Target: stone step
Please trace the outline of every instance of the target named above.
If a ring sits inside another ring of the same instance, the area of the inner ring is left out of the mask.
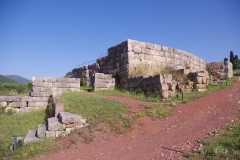
[[[37,130],[29,130],[27,135],[26,136],[24,140],[24,144],[30,143],[33,142],[38,142],[45,139],[46,138],[38,138],[36,135]]]
[[[37,137],[40,138],[45,138],[46,136],[47,126],[44,124],[39,124],[38,126],[37,133]]]
[[[63,124],[59,122],[58,118],[54,117],[50,118],[48,118],[48,131],[62,131],[63,129]]]

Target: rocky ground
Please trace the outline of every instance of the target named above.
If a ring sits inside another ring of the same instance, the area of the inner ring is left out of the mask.
[[[134,126],[133,130],[123,135],[118,135],[102,132],[95,132],[95,138],[93,142],[89,144],[83,143],[82,142],[78,135],[74,134],[57,142],[56,148],[61,145],[66,146],[61,149],[54,150],[50,155],[39,157],[38,160],[44,160],[48,159],[55,160],[70,160],[109,159],[140,159],[144,160],[155,159],[184,159],[183,154],[187,153],[192,154],[192,150],[202,149],[201,141],[203,138],[211,134],[218,134],[218,129],[227,125],[234,125],[236,122],[236,117],[240,109],[240,82],[236,82],[234,86],[206,96],[186,104],[179,105],[175,110],[174,114],[167,118],[159,120],[153,120],[149,117],[145,117],[138,119]],[[104,98],[115,99],[128,104],[131,106],[133,112],[137,112],[144,109],[144,105],[150,104],[149,102],[145,102],[122,97],[112,96],[106,96]]]

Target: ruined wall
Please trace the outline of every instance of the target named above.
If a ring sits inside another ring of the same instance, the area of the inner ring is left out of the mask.
[[[115,88],[115,78],[112,77],[112,74],[111,74],[96,73],[92,76],[91,80],[92,82],[90,83],[94,85],[93,86],[94,91],[99,90],[108,89],[110,90]]]
[[[78,78],[55,78],[51,77],[39,78],[33,77],[32,87],[32,91],[30,92],[30,96],[0,96],[0,108],[5,108],[5,111],[12,110],[16,112],[17,113],[28,113],[30,110],[35,109],[46,109],[47,107],[50,95],[54,96],[58,96],[62,94],[62,92],[67,91],[80,91],[80,79]]]
[[[202,59],[184,51],[163,46],[155,44],[146,43],[133,40],[128,40],[108,49],[108,55],[97,60],[94,64],[73,69],[72,72],[72,77],[79,78],[83,76],[90,77],[96,72],[108,74],[113,74],[117,73],[120,77],[120,83],[127,89],[127,81],[131,76],[134,69],[145,64],[147,67],[151,67],[150,70],[158,70],[167,66],[177,69],[187,68],[196,69],[197,71],[206,70],[206,62]],[[90,78],[88,78],[88,82],[90,83]]]
[[[210,70],[212,77],[212,79],[210,80],[214,81],[218,79],[223,79],[232,78],[233,76],[233,70],[232,63],[228,61],[223,61],[225,62],[213,62],[208,64],[209,68],[210,66]]]

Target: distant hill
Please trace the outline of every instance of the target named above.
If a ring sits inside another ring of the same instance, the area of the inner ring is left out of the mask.
[[[17,82],[5,76],[1,75],[0,76],[0,83],[17,83]]]
[[[23,84],[29,83],[33,82],[30,80],[17,75],[4,75],[4,76],[13,80],[13,81]]]

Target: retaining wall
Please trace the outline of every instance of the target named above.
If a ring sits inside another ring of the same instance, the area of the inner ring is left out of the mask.
[[[223,79],[232,78],[233,76],[233,70],[232,63],[228,61],[223,61],[225,62],[213,62],[208,64],[208,65],[210,68],[211,73],[212,77],[212,81],[214,81],[218,79]]]
[[[135,68],[144,65],[150,68],[151,71],[158,70],[167,66],[171,67],[175,69],[181,69],[185,68],[196,69],[197,71],[206,70],[206,61],[187,52],[180,50],[176,49],[155,44],[147,43],[129,39],[115,46],[108,49],[108,55],[96,60],[96,63],[78,68],[72,69],[72,77],[79,78],[87,77],[87,84],[90,84],[90,77],[92,77],[94,73],[116,74],[116,72],[119,76],[121,85],[127,88],[127,79],[130,78]]]
[[[54,97],[61,95],[63,91],[80,91],[80,79],[78,78],[55,78],[51,77],[39,78],[33,77],[32,88],[31,93],[30,91],[30,96],[0,96],[0,108],[6,108],[5,111],[7,111],[10,109],[18,113],[26,113],[33,109],[45,109],[47,108],[50,95]]]

